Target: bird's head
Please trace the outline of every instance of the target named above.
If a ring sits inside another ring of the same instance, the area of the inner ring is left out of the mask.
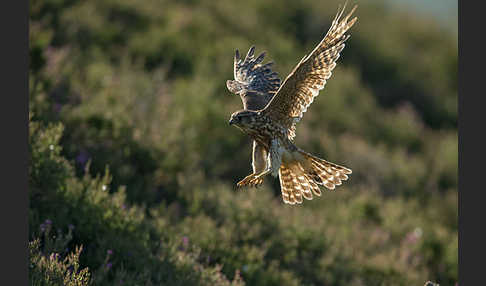
[[[234,112],[231,116],[229,122],[230,125],[234,125],[241,128],[251,127],[251,126],[255,121],[255,120],[257,113],[256,111],[246,110],[239,110],[241,111]]]

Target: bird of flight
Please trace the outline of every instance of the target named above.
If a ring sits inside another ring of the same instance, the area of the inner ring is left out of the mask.
[[[243,61],[237,49],[234,60],[234,80],[227,80],[227,87],[229,91],[240,96],[243,103],[243,110],[237,111],[232,114],[228,123],[237,127],[253,139],[253,147],[252,162],[253,172],[237,183],[237,187],[248,186],[258,186],[262,184],[265,176],[269,174],[279,177],[283,202],[289,204],[301,204],[304,198],[310,200],[315,196],[321,196],[319,185],[331,190],[343,183],[352,172],[351,169],[332,163],[303,151],[294,144],[293,140],[296,135],[296,126],[309,106],[330,77],[346,41],[349,37],[346,33],[356,21],[356,17],[350,19],[357,6],[342,18],[346,4],[337,13],[327,33],[322,40],[309,55],[305,55],[282,83],[278,77],[277,73],[271,70],[272,62],[262,65],[265,52],[254,58],[254,47],[250,48]]]

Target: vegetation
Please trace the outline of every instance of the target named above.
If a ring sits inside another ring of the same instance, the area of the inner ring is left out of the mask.
[[[457,283],[457,39],[431,19],[390,8],[378,0],[361,3],[356,13],[359,18],[331,79],[297,127],[296,144],[305,150],[354,170],[348,183],[300,206],[283,205],[277,180],[269,177],[261,189],[236,189],[235,183],[250,172],[251,143],[247,136],[226,124],[230,114],[241,107],[241,100],[226,90],[225,81],[232,78],[234,48],[244,53],[254,43],[258,52],[265,49],[283,79],[304,54],[312,50],[327,30],[339,4],[335,1],[235,1],[103,0],[39,0],[30,2],[30,58],[29,145],[31,157],[29,168],[30,197],[29,216],[30,281],[32,285],[421,285],[430,280],[446,286]]]

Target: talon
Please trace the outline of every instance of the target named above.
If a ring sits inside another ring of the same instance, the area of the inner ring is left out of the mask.
[[[251,186],[253,181],[255,178],[255,174],[251,174],[247,176],[236,184],[238,185],[236,186],[241,187],[247,185]]]
[[[254,174],[250,174],[243,179],[237,183],[237,187],[249,186],[250,187],[258,187],[262,185],[264,180],[262,176],[260,175]]]
[[[254,187],[258,188],[261,187],[262,183],[263,185],[263,179],[259,178],[260,179],[256,179],[254,183]]]
[[[250,180],[249,180],[248,184],[253,187],[259,187],[263,182],[263,178],[259,177],[255,177]]]

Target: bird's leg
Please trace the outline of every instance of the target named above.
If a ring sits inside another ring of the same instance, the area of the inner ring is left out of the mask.
[[[273,171],[270,169],[268,169],[258,174],[254,175],[252,180],[250,180],[250,183],[254,183],[253,182],[260,179],[263,180],[263,177],[267,175]]]
[[[237,183],[237,186],[239,187],[246,186],[244,185],[259,187],[263,182],[263,177],[255,180],[251,180],[258,174],[267,169],[269,159],[267,150],[260,144],[254,140],[253,143],[252,162],[252,166],[253,172]]]
[[[253,177],[253,178],[249,179],[249,183],[251,184],[255,184],[259,182],[259,179],[263,181],[263,177],[271,173],[275,178],[278,174],[278,171],[281,165],[282,161],[282,151],[283,151],[278,140],[279,139],[272,139],[270,146],[268,157],[268,165],[267,163],[268,168],[258,174],[254,175],[252,173]]]

